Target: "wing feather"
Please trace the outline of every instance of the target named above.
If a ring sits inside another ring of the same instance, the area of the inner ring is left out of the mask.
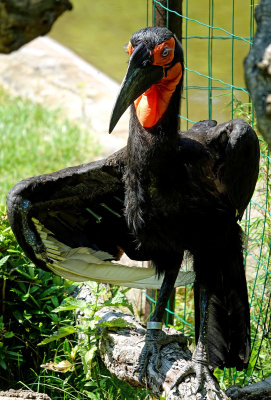
[[[108,253],[100,251],[96,251],[90,248],[83,247],[75,248],[71,248],[57,240],[53,236],[37,219],[33,219],[36,228],[42,239],[48,260],[47,267],[57,274],[69,280],[81,282],[91,280],[98,282],[104,282],[127,287],[140,288],[145,288],[160,289],[163,280],[163,276],[157,277],[155,268],[145,268],[133,266],[131,267],[110,261],[114,258]],[[190,271],[180,271],[175,283],[175,287],[188,285],[194,283],[194,272]],[[55,253],[50,250],[53,248]]]
[[[19,183],[9,192],[7,202],[7,210],[12,229],[19,243],[30,259],[37,265],[43,268],[49,268],[55,273],[73,281],[81,281],[92,280],[136,288],[160,288],[163,278],[162,274],[158,279],[154,268],[129,267],[117,262],[122,249],[132,260],[150,260],[148,254],[140,252],[136,247],[135,239],[128,229],[123,213],[124,190],[123,185],[123,178],[126,162],[126,149],[124,148],[106,159],[91,163],[69,168],[49,174],[27,179]],[[175,286],[190,284],[194,281],[194,272],[180,272]]]

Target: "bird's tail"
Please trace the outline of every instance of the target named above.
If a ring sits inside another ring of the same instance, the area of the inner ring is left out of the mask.
[[[227,251],[221,253],[215,248],[208,257],[202,256],[194,260],[196,270],[202,272],[196,274],[195,291],[194,290],[195,302],[195,312],[196,340],[198,340],[200,331],[201,305],[201,294],[203,290],[207,291],[209,306],[206,335],[209,357],[209,365],[214,368],[235,367],[239,370],[245,369],[249,361],[250,351],[250,320],[247,289],[245,274],[243,263],[241,240],[239,231],[239,247],[235,241],[232,248],[226,247]]]

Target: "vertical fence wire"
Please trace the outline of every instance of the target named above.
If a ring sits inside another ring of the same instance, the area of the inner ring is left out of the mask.
[[[234,59],[234,36],[233,37],[232,35],[231,44],[231,86],[232,84],[231,93],[231,101],[232,105],[231,110],[231,118],[235,117],[234,116],[234,106],[233,108],[234,100]],[[234,0],[232,0],[232,30],[233,36],[234,34],[234,15],[235,5]]]
[[[208,24],[209,22],[208,35],[208,119],[212,119],[212,76],[213,48],[213,0],[209,0],[209,19]]]
[[[170,0],[162,2],[153,0],[153,25],[155,20],[155,6],[158,5],[166,10],[167,26],[171,12],[177,15],[183,25],[183,35],[181,39],[184,50],[185,67],[184,91],[180,117],[183,122],[182,127],[187,129],[197,120],[214,118],[222,122],[228,119],[241,117],[247,120],[255,128],[256,122],[249,94],[240,79],[238,72],[243,66],[243,59],[248,53],[253,41],[255,27],[254,20],[255,0],[242,0],[242,12],[236,10],[241,2],[226,3],[219,0],[204,0],[200,3],[196,0],[183,0],[183,15],[169,8]],[[270,261],[271,257],[271,230],[270,155],[265,143],[261,139],[261,162],[259,179],[254,196],[247,209],[241,224],[246,236],[244,254],[248,283],[251,314],[252,356],[247,370],[239,372],[230,369],[215,373],[221,383],[226,387],[234,383],[244,384],[271,375],[271,367],[268,362],[271,355],[270,337],[271,317]],[[177,307],[174,314],[177,328],[187,334],[193,334],[193,328],[194,321],[192,301],[193,296],[191,287],[179,288],[176,300]],[[151,304],[155,303],[154,296],[148,297]],[[216,63],[222,53],[223,63]],[[240,22],[245,19],[247,23],[240,28]],[[172,315],[172,310],[166,310]]]
[[[185,75],[185,89],[186,97],[185,95],[186,105],[186,129],[188,129],[189,125],[188,126],[189,118],[189,100],[188,81],[188,71]],[[185,23],[185,63],[187,67],[189,62],[188,53],[188,21],[186,18]],[[186,0],[185,5],[185,12],[187,16],[188,14],[188,1]]]

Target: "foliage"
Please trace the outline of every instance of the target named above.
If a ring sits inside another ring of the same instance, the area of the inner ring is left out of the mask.
[[[113,328],[126,325],[125,320],[119,319],[113,321],[100,323],[96,314],[106,303],[106,307],[131,307],[125,295],[125,290],[121,291],[117,288],[112,288],[112,296],[108,297],[105,288],[92,282],[88,283],[92,296],[90,301],[78,300],[71,295],[77,287],[50,272],[47,272],[35,267],[24,254],[15,240],[2,205],[0,212],[0,281],[2,312],[0,323],[0,389],[11,387],[24,387],[49,394],[53,400],[60,399],[126,399],[132,400],[149,398],[146,391],[135,390],[111,375],[106,369],[97,355],[97,340],[99,336],[98,328],[105,326]],[[83,315],[78,323],[78,308]],[[97,301],[101,298],[105,298],[102,304]],[[40,368],[41,363],[45,370]]]
[[[2,207],[0,217],[0,274],[1,300],[0,341],[1,350],[0,357],[0,369],[5,372],[0,380],[0,387],[3,388],[13,382],[26,379],[26,373],[27,365],[31,365],[32,368],[37,369],[44,358],[44,352],[37,348],[40,338],[51,333],[52,329],[58,329],[64,322],[68,325],[68,313],[63,314],[62,319],[53,310],[62,300],[64,295],[72,290],[72,286],[61,278],[50,273],[36,268],[22,252],[14,237]],[[52,346],[45,350],[48,355],[55,353]]]
[[[49,172],[70,166],[79,164],[93,159],[98,152],[98,147],[89,133],[73,123],[62,118],[59,111],[50,111],[38,104],[19,98],[14,98],[10,96],[0,88],[0,168],[1,172],[0,193],[0,204],[4,203],[8,190],[17,182],[27,177]]]
[[[87,300],[77,300],[73,297],[68,297],[54,311],[60,313],[73,310],[77,314],[80,308],[80,318],[76,318],[73,327],[75,331],[75,340],[70,338],[71,331],[67,330],[66,337],[61,354],[56,357],[54,361],[57,369],[58,361],[63,360],[63,355],[71,367],[73,376],[70,376],[69,383],[73,382],[73,387],[81,388],[79,393],[77,393],[77,398],[106,399],[133,399],[146,398],[145,390],[140,396],[140,391],[136,391],[125,384],[121,383],[110,375],[101,362],[97,353],[98,346],[97,341],[100,333],[99,329],[106,326],[112,329],[119,327],[127,326],[127,322],[121,318],[111,321],[101,322],[97,312],[105,306],[105,302],[107,307],[116,307],[116,299],[119,307],[130,307],[123,292],[116,288],[113,289],[112,296],[108,297],[108,292],[104,285],[99,286],[97,283],[89,282],[85,284],[88,285],[91,293],[91,298]],[[53,335],[42,341],[39,345],[45,345],[53,341],[59,341],[65,333],[63,328]],[[50,380],[54,381],[54,376],[52,373]],[[49,370],[53,368],[49,365]],[[57,386],[60,386],[58,381]],[[100,302],[102,298],[104,301]]]

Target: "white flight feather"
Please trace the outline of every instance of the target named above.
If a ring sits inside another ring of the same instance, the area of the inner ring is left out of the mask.
[[[40,235],[46,250],[47,255],[52,261],[52,263],[47,262],[47,267],[57,274],[66,279],[80,282],[92,280],[98,282],[103,282],[126,287],[139,288],[145,288],[160,289],[163,279],[163,274],[158,278],[156,274],[155,268],[145,268],[133,266],[132,267],[120,264],[114,261],[112,263],[113,258],[111,254],[101,251],[97,251],[93,249],[85,247],[72,248],[55,239],[52,233],[43,226],[37,219],[33,218],[33,221],[37,230]],[[194,282],[195,274],[191,271],[180,271],[175,283],[175,287],[188,285]],[[54,252],[50,251],[50,247],[57,251],[58,255],[55,255]]]

